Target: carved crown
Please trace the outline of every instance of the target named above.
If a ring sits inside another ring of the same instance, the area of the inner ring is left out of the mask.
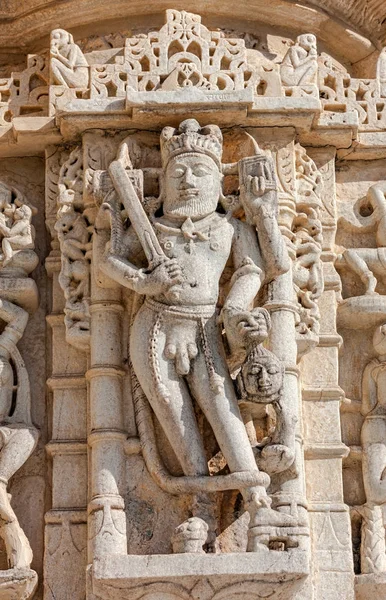
[[[176,156],[181,154],[194,153],[205,154],[211,157],[221,170],[222,144],[223,139],[220,128],[216,125],[210,125],[202,127],[195,119],[187,119],[182,122],[177,129],[170,127],[166,127],[162,130],[160,139],[161,147],[161,152],[163,167],[165,168],[170,160]]]

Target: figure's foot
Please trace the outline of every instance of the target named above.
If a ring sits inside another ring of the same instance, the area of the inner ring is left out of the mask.
[[[176,528],[171,540],[174,553],[204,553],[203,545],[206,544],[208,535],[208,525],[200,517],[191,517]]]
[[[293,534],[294,530],[286,532],[285,528],[296,528],[298,524],[297,519],[287,514],[276,511],[270,508],[260,508],[255,512],[250,514],[250,521],[248,535],[247,552],[253,552],[273,550],[284,550],[289,546],[295,546],[298,544],[293,539]]]

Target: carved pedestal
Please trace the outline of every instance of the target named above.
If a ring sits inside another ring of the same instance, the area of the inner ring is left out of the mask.
[[[167,556],[156,555],[150,556],[130,556],[99,559],[94,562],[92,570],[92,588],[95,595],[102,600],[135,600],[143,598],[147,600],[164,597],[169,599],[232,600],[236,597],[245,600],[255,600],[266,597],[279,600],[295,598],[309,572],[307,552],[302,551],[278,552],[262,552],[246,554],[226,554],[215,556],[181,555]]]

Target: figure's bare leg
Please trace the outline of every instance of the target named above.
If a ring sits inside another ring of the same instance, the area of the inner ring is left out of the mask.
[[[8,264],[12,258],[13,254],[12,248],[7,238],[2,239],[2,247],[4,258],[4,262],[3,264],[4,266]]]
[[[164,358],[165,333],[159,330],[156,341],[155,356],[151,357],[149,350],[149,339],[154,322],[154,313],[145,309],[138,316],[133,328],[133,337],[136,341],[131,348],[131,357],[134,369],[143,390],[175,453],[186,476],[209,475],[208,465],[203,443],[195,416],[192,399],[183,377],[177,374],[173,361]],[[173,544],[174,548],[183,547],[184,543],[175,537],[204,536],[200,547],[205,543],[208,532],[208,526],[213,531],[213,522],[208,507],[211,503],[208,495],[202,493],[193,498],[192,513],[196,519],[192,524],[191,520],[184,523],[177,529]],[[185,548],[191,547],[186,543]]]
[[[377,442],[375,443],[366,444],[363,454],[363,464],[364,482],[367,500],[370,502],[377,504],[382,504],[386,503],[386,451],[384,443]]]
[[[298,85],[305,84],[309,83],[313,78],[317,71],[318,66],[316,60],[310,60],[310,61],[296,69],[296,72],[299,78],[298,81]]]
[[[27,429],[15,429],[10,432],[10,436],[1,450],[0,459],[0,535],[4,541],[6,548],[7,557],[10,568],[29,568],[32,561],[32,553],[30,545],[27,538],[19,524],[18,520],[12,508],[7,491],[7,484],[9,479],[25,462],[32,452],[36,444],[37,438],[37,432]]]
[[[211,389],[209,377],[205,375],[208,371],[204,356],[201,352],[193,363],[191,373],[188,378],[191,389],[198,403],[211,426],[231,472],[250,471],[257,471],[258,469],[254,455],[238,406],[232,382],[226,369],[223,358],[213,353],[214,362],[216,366],[216,372],[224,381],[224,390],[217,394]],[[257,494],[262,497],[267,499],[267,504],[270,503],[264,487],[257,487],[242,491],[244,498],[248,501]]]
[[[51,67],[52,73],[57,81],[62,85],[75,88],[80,87],[86,87],[88,78],[87,67],[78,67],[70,68],[66,66],[57,59],[55,58],[51,58]]]
[[[4,540],[9,568],[29,568],[33,557],[31,548],[27,538],[20,526],[10,503],[6,488],[6,484],[0,481],[0,537]]]
[[[343,258],[347,264],[360,278],[365,285],[366,286],[366,290],[365,294],[376,294],[375,289],[377,284],[377,280],[372,272],[369,268],[367,263],[364,259],[360,257],[359,253],[355,250],[350,249],[343,252]]]

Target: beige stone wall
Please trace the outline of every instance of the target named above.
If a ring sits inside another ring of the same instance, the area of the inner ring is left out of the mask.
[[[270,3],[185,2],[175,7],[156,1],[147,4],[80,0],[54,5],[30,0],[21,4],[8,1],[0,12],[0,599],[68,600],[359,600],[386,595],[385,503],[386,435],[385,365],[386,289],[386,62],[382,3],[276,0]]]

